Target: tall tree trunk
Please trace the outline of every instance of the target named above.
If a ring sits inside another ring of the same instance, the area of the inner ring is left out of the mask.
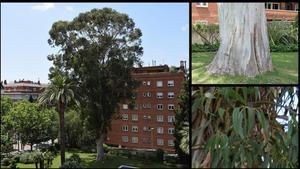
[[[265,8],[264,3],[218,3],[220,34],[221,43],[218,51],[212,62],[208,66],[208,71],[213,74],[245,75],[251,77],[272,70],[272,62],[270,53],[268,35],[267,30]]]
[[[65,161],[65,134],[64,119],[64,111],[65,107],[64,103],[60,102],[59,104],[59,108],[60,124],[60,143],[61,159],[61,165],[63,165]]]
[[[96,139],[97,153],[96,161],[97,160],[102,160],[104,157],[104,150],[103,145],[106,138],[106,134],[105,133],[101,133],[99,138]]]

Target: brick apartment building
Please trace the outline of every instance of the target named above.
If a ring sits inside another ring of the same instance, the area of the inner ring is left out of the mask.
[[[7,81],[1,82],[1,84],[3,88],[1,88],[1,96],[7,96],[11,97],[13,101],[23,100],[24,99],[29,100],[30,98],[34,100],[36,100],[40,93],[42,93],[47,85],[48,84],[42,84],[38,81],[39,82],[35,82],[28,80],[18,80],[20,81],[16,81],[9,83],[5,82]]]
[[[293,21],[294,19],[298,14],[298,3],[294,2],[268,2],[266,3],[265,3],[267,19],[268,21],[277,20],[282,20]],[[192,3],[192,22],[193,24],[198,23],[213,24],[217,24],[218,22],[218,14],[217,3],[209,3],[203,2],[201,3]]]
[[[176,98],[182,86],[182,83],[185,79],[185,62],[182,61],[179,68],[171,71],[167,65],[161,66],[156,66],[137,68],[133,71],[133,77],[137,80],[141,82],[141,86],[136,90],[135,105],[133,109],[129,109],[128,104],[122,104],[120,108],[120,112],[112,122],[112,127],[107,136],[107,143],[121,146],[125,148],[138,149],[162,149],[170,153],[175,151],[174,146],[174,128],[175,114],[174,110],[176,106]]]

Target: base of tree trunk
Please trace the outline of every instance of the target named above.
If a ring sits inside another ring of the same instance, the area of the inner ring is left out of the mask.
[[[263,3],[218,3],[220,33],[221,41],[218,51],[212,62],[207,67],[209,73],[216,74],[243,75],[252,77],[272,70],[272,61],[270,52],[265,13],[265,8]]]
[[[99,136],[101,137],[96,140],[97,152],[96,160],[100,161],[101,160],[104,158],[104,147],[103,147],[105,136],[103,133],[101,136]]]

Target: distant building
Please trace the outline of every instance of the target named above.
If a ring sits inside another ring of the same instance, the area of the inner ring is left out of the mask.
[[[267,20],[269,21],[276,20],[282,20],[293,21],[298,14],[298,3],[296,2],[267,2],[265,4]],[[201,2],[197,3],[192,3],[192,23],[194,24],[198,23],[211,24],[218,24],[218,14],[217,3],[214,3]]]
[[[28,80],[22,80],[18,81],[15,81],[11,83],[3,83],[1,82],[2,86],[3,84],[3,90],[1,86],[1,96],[7,96],[11,97],[13,101],[24,100],[22,99],[29,100],[31,97],[31,99],[36,100],[40,93],[42,93],[47,86],[47,84],[42,84],[38,81],[39,82],[35,82]]]
[[[182,87],[182,83],[185,79],[185,62],[181,62],[181,66],[171,70],[167,65],[135,68],[133,72],[133,77],[137,80],[141,82],[141,86],[136,90],[135,105],[133,109],[130,109],[128,104],[125,103],[120,105],[120,112],[112,122],[112,127],[108,134],[106,143],[111,144],[118,145],[122,147],[136,149],[162,149],[168,152],[174,152],[174,141],[175,139],[173,135],[175,130],[174,122],[175,120],[175,108],[177,107],[176,98]]]

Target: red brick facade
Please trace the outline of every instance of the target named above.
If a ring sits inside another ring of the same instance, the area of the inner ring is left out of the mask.
[[[298,3],[292,2],[289,3],[283,2],[279,3],[267,3],[265,4],[266,8],[266,12],[267,18],[268,21],[275,20],[284,20],[293,21],[296,16],[297,16],[298,12]],[[218,22],[218,16],[217,3],[192,3],[192,23],[194,24],[199,22],[213,24],[217,24]]]
[[[161,66],[136,68],[132,76],[137,80],[141,82],[141,86],[136,90],[137,94],[135,99],[135,107],[132,111],[124,103],[120,108],[120,112],[112,122],[112,128],[108,134],[106,143],[110,144],[121,145],[122,147],[138,149],[162,149],[168,152],[174,152],[174,144],[173,146],[174,138],[173,134],[175,128],[173,122],[175,119],[175,113],[173,109],[176,107],[176,98],[182,86],[182,82],[184,81],[184,72],[182,68],[175,71],[170,71],[167,65]]]

